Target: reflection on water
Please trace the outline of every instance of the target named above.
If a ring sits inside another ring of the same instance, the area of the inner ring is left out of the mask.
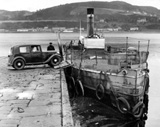
[[[73,114],[74,122],[79,122],[82,127],[145,127],[145,121],[147,118],[147,116],[145,115],[141,118],[140,119],[136,119],[130,116],[126,116],[120,113],[114,109],[114,107],[109,106],[105,104],[91,98],[85,97],[78,97],[71,100]],[[148,100],[148,95],[146,99]],[[147,107],[146,110],[148,110]],[[147,114],[147,111],[146,112]]]

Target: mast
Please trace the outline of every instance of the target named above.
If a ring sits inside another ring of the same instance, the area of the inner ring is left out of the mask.
[[[126,69],[128,66],[128,37],[126,37]]]
[[[81,19],[80,21],[80,38],[81,36]]]

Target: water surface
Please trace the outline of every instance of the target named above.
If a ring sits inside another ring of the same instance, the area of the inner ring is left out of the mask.
[[[102,127],[107,125],[107,127],[115,127],[117,126],[112,123],[117,123],[118,126],[123,125],[131,127],[145,126],[146,127],[159,127],[160,125],[160,113],[159,109],[160,105],[160,55],[160,33],[107,33],[103,35],[106,37],[106,41],[111,39],[109,38],[116,37],[118,41],[119,37],[139,38],[141,39],[141,43],[146,42],[146,40],[150,40],[150,45],[149,50],[150,52],[148,60],[150,72],[149,74],[150,78],[149,98],[148,111],[148,118],[145,122],[145,124],[141,121],[143,123],[137,124],[137,121],[129,121],[127,122],[112,116],[112,114],[107,114],[111,117],[106,117],[107,110],[111,110],[109,106],[104,108],[103,104],[99,103],[98,104],[95,100],[88,98],[79,98],[80,101],[75,100],[73,109],[73,113],[75,117],[79,116],[84,124],[82,124],[83,126],[94,127]],[[10,48],[12,46],[22,44],[41,44],[44,51],[47,47],[49,43],[49,42],[53,42],[57,51],[58,51],[57,44],[57,34],[53,33],[0,33],[0,56],[7,56]],[[64,33],[62,34],[61,35],[62,43],[70,42],[71,38],[73,40],[77,40],[80,34],[76,33]],[[78,107],[83,112],[88,110],[90,112],[86,113],[83,113],[79,115],[76,116],[75,111],[75,110],[78,111]],[[92,108],[95,109],[100,109],[95,111],[97,112],[92,112]],[[140,48],[145,48],[148,46],[146,45]],[[138,39],[135,43],[136,46],[138,43]],[[89,122],[88,123],[88,119],[93,120]],[[125,44],[125,40],[120,41],[124,41],[124,45]]]

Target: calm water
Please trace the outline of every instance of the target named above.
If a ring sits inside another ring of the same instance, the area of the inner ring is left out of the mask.
[[[149,72],[150,78],[149,99],[148,115],[148,119],[145,122],[145,127],[160,127],[160,110],[159,112],[160,104],[160,33],[107,33],[104,35],[106,38],[108,43],[111,37],[115,37],[120,41],[124,41],[119,38],[119,37],[140,38],[142,43],[147,40],[150,39],[150,47],[149,49],[150,53],[148,61],[149,65],[150,73]],[[121,119],[120,121],[114,118],[117,118],[115,117],[113,118],[112,114],[103,114],[108,110],[112,111],[112,109],[104,107],[102,104],[95,102],[95,100],[87,98],[80,98],[79,97],[78,102],[76,98],[73,103],[74,107],[73,112],[75,117],[83,122],[83,126],[94,127],[110,127],[114,126],[116,127],[116,125],[111,125],[116,122],[118,126],[126,123]],[[46,48],[49,43],[49,42],[53,42],[55,46],[57,51],[58,51],[57,44],[57,34],[51,33],[0,33],[0,56],[7,56],[9,51],[10,47],[19,44],[41,44],[43,48],[43,50],[46,50]],[[70,39],[77,40],[79,35],[78,33],[64,33],[66,34],[61,34],[62,43],[70,42]],[[135,121],[131,121],[131,124],[125,126],[133,127],[132,126],[138,127],[137,123]],[[96,109],[100,109],[93,113],[93,108]],[[78,112],[80,116],[78,118],[76,115],[77,111]],[[140,48],[145,48],[148,46],[144,45]],[[97,122],[97,121],[101,121],[102,122]],[[134,43],[138,43],[138,40],[137,42]],[[82,110],[77,110],[80,109]],[[143,125],[138,125],[141,126]]]

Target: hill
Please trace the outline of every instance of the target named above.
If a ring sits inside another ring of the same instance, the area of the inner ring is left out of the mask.
[[[0,10],[0,20],[22,20],[26,19],[26,17],[33,14],[33,12],[25,11],[12,11]]]
[[[4,29],[9,28],[7,29],[28,28],[35,28],[44,27],[46,26],[50,28],[55,27],[78,27],[79,25],[79,21],[82,20],[82,27],[86,28],[86,11],[88,7],[93,7],[95,10],[95,20],[96,24],[99,28],[101,27],[105,28],[110,27],[124,27],[124,29],[128,29],[131,26],[137,26],[137,25],[142,28],[143,27],[151,29],[153,28],[160,29],[160,11],[156,8],[148,6],[137,6],[129,4],[128,3],[119,1],[107,2],[91,1],[93,2],[83,2],[67,4],[52,7],[36,11],[37,12],[21,11],[16,11],[12,12],[3,10],[0,10],[0,21],[5,20],[3,21],[12,20],[17,20],[17,22],[19,22],[19,20],[23,20],[26,22],[17,23],[7,23],[9,22],[0,24],[0,29]],[[142,21],[142,23],[138,24],[137,23],[138,20]],[[98,23],[101,22],[100,24]]]
[[[90,2],[84,2],[67,4],[49,8],[41,10],[38,11],[29,16],[26,16],[26,19],[29,19],[34,20],[32,19],[49,20],[78,20],[82,19],[86,20],[86,8],[91,7],[95,8],[96,19],[99,20],[100,18],[104,18],[112,15],[114,18],[114,15],[119,15],[126,16],[130,15],[147,16],[155,16],[160,17],[160,10],[157,9],[153,7],[149,7],[137,6],[132,5],[125,2],[116,1],[112,2],[101,2],[94,1]]]
[[[0,20],[43,20],[75,20],[86,19],[86,8],[91,7],[95,8],[95,12],[97,20],[102,17],[105,18],[104,16],[113,15],[119,15],[126,16],[130,15],[149,16],[155,16],[160,17],[160,10],[157,10],[159,9],[153,7],[137,6],[132,5],[125,2],[117,1],[109,2],[105,2],[94,1],[90,2],[84,2],[74,3],[56,6],[49,8],[44,9],[36,11],[37,12],[21,11],[10,11],[0,10]]]

